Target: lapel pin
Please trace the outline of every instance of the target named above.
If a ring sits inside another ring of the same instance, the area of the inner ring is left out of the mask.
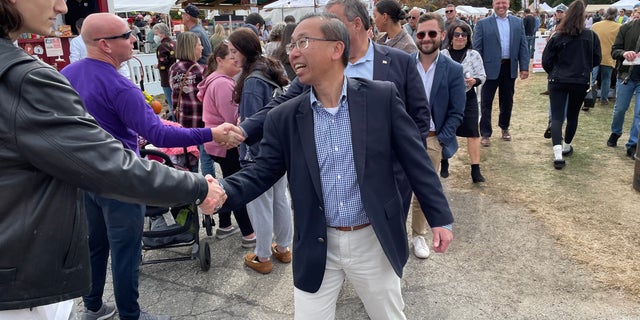
[[[388,64],[387,60],[382,60],[382,64]]]

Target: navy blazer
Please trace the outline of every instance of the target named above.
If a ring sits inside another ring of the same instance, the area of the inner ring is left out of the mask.
[[[438,177],[431,165],[416,125],[403,109],[403,104],[396,88],[392,83],[352,78],[348,79],[347,92],[355,167],[363,205],[378,239],[396,274],[401,277],[409,252],[407,240],[406,220],[403,210],[401,196],[396,186],[393,167],[393,162],[398,161],[406,172],[410,183],[424,211],[430,226],[435,227],[447,225],[454,221]],[[308,292],[317,292],[323,280],[327,253],[327,226],[324,210],[324,203],[314,136],[313,112],[311,108],[309,90],[303,94],[284,103],[269,112],[265,121],[261,150],[255,164],[221,181],[228,195],[224,208],[234,208],[252,200],[261,194],[286,173],[294,209],[293,264],[294,285],[299,289]]]
[[[494,80],[498,78],[500,72],[501,60],[501,46],[499,33],[495,14],[478,21],[474,29],[473,40],[473,48],[480,53],[482,57],[487,78],[487,80]],[[508,14],[510,29],[510,56],[511,78],[516,78],[518,74],[518,65],[520,71],[529,71],[529,65],[530,55],[522,19]]]
[[[407,112],[415,122],[419,129],[423,138],[426,139],[429,130],[430,112],[426,98],[424,88],[419,80],[420,76],[415,66],[415,62],[407,53],[397,49],[374,43],[373,80],[380,80],[393,82],[398,90],[400,94],[401,99],[405,104]],[[263,124],[268,111],[284,102],[297,96],[309,89],[309,86],[304,85],[295,77],[284,95],[277,97],[252,116],[244,120],[240,125],[247,135],[246,143],[250,144],[259,143],[262,137]]]
[[[462,66],[447,56],[439,53],[432,85],[428,100],[431,108],[431,116],[435,125],[437,137],[443,149],[443,157],[448,159],[452,157],[458,149],[456,131],[463,120],[466,101],[466,88]],[[419,60],[417,60],[418,52],[411,55],[415,63],[422,67]]]

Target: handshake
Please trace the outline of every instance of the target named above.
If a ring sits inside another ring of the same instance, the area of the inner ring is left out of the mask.
[[[208,193],[206,197],[199,206],[203,213],[209,215],[214,213],[218,211],[222,206],[226,200],[227,196],[225,190],[221,186],[217,180],[210,175],[206,175],[205,178],[208,184]]]
[[[234,148],[240,145],[245,139],[244,133],[241,128],[237,126],[230,123],[224,123],[212,129],[213,140],[217,143],[229,149]]]

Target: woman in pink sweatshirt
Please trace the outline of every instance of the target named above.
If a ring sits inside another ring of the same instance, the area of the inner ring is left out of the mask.
[[[215,127],[225,122],[237,124],[238,118],[238,105],[232,101],[235,84],[233,77],[240,72],[240,68],[235,65],[227,44],[224,42],[218,45],[208,60],[207,72],[203,81],[199,83],[197,97],[203,104],[203,120],[206,128]],[[244,206],[233,211],[235,218],[239,225],[239,229],[231,225],[231,211],[219,211],[219,227],[216,231],[217,239],[223,239],[241,231],[243,236],[241,246],[247,248],[255,247],[255,235],[245,207]],[[224,178],[240,170],[239,155],[238,148],[228,149],[212,141],[204,144],[204,149],[221,168]]]

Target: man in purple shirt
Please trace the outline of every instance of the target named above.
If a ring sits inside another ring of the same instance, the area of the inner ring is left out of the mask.
[[[99,13],[87,16],[82,31],[82,36],[87,48],[87,58],[65,67],[62,72],[79,94],[88,111],[102,127],[122,143],[125,147],[138,153],[137,136],[141,135],[158,147],[172,147],[198,145],[212,140],[214,134],[223,136],[223,125],[217,128],[182,128],[164,125],[147,104],[139,88],[118,73],[117,69],[122,62],[131,59],[135,39],[126,23],[116,16],[106,13]],[[92,290],[83,299],[86,310],[82,319],[103,319],[116,310],[112,303],[102,303],[102,296],[106,276],[107,260],[111,249],[113,283],[116,303],[121,319],[168,319],[168,316],[154,316],[140,311],[138,303],[138,278],[145,205],[126,203],[100,196],[96,193],[85,192],[85,205],[88,221],[91,258]]]

